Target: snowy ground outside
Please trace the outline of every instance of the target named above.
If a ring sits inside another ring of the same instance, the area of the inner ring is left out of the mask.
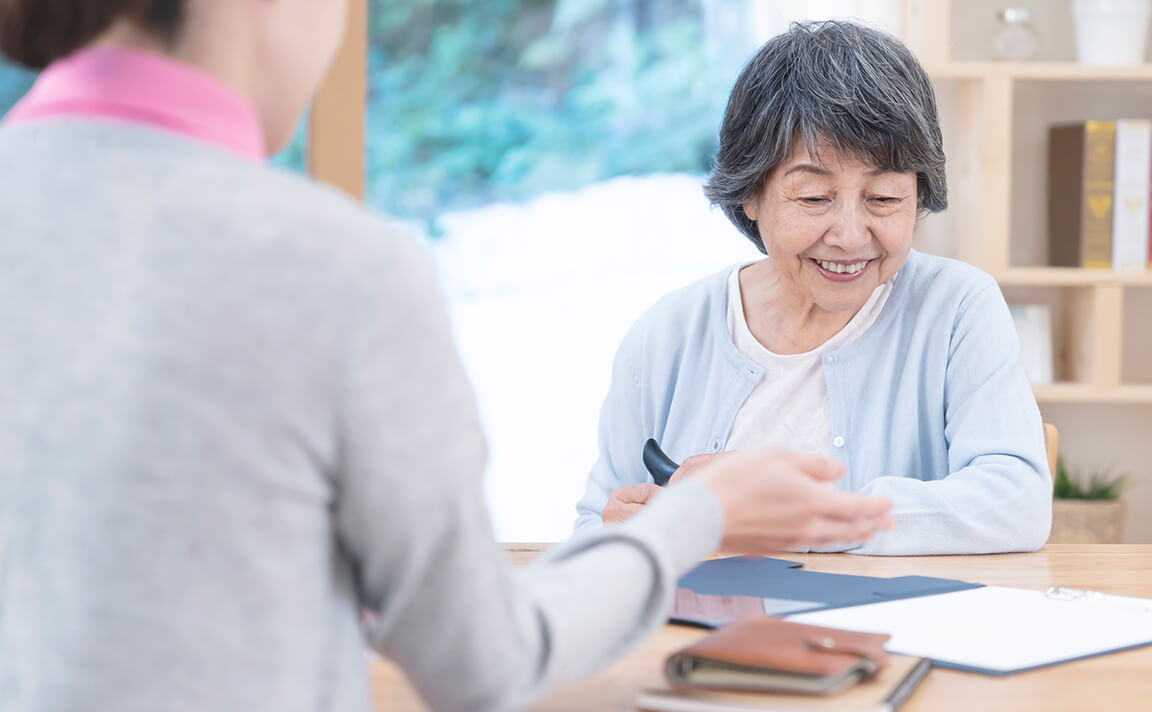
[[[499,541],[560,541],[568,537],[587,473],[597,455],[596,430],[600,406],[608,387],[613,353],[632,322],[660,296],[733,263],[755,259],[759,254],[701,194],[701,176],[657,175],[616,178],[573,193],[549,194],[525,204],[501,204],[443,216],[446,236],[434,243],[460,350],[476,390],[491,449],[485,489]]]

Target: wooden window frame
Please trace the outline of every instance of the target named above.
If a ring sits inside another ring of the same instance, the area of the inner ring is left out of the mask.
[[[309,114],[307,152],[308,172],[319,180],[335,186],[359,200],[363,200],[365,183],[365,121],[367,86],[368,0],[348,0],[348,27],[344,41],[324,83],[313,100]]]

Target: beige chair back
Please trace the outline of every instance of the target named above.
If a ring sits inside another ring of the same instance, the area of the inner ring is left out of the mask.
[[[1051,477],[1054,481],[1056,474],[1059,434],[1057,428],[1053,425],[1048,423],[1044,423],[1044,436],[1049,467]]]

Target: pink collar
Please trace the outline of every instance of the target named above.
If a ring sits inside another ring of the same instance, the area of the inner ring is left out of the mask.
[[[221,82],[187,65],[160,55],[142,51],[93,47],[56,62],[43,71],[30,91],[3,119],[8,123],[77,116],[141,123],[178,133],[227,148],[247,158],[262,160],[266,157],[265,144],[257,114],[249,100]]]

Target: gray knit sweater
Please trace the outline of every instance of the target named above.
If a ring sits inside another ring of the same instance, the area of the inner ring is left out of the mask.
[[[528,569],[509,572],[494,542],[480,487],[486,453],[471,391],[457,357],[429,263],[418,242],[332,191],[190,140],[143,127],[65,119],[0,128],[0,709],[27,712],[324,712],[369,710],[364,640],[403,667],[432,708],[449,711],[524,707],[550,686],[590,674],[661,624],[677,576],[718,544],[723,518],[717,500],[697,481],[673,487],[629,524],[576,539]],[[376,625],[362,629],[360,609],[375,611]]]

